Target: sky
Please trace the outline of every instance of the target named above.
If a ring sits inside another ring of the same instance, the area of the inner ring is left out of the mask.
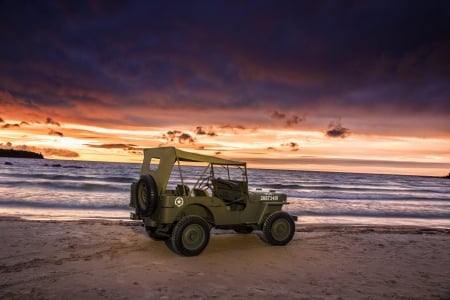
[[[0,148],[41,152],[46,158],[122,162],[141,162],[143,148],[173,146],[190,151],[249,162],[248,167],[304,170],[445,176],[450,172],[450,1],[121,1],[52,1],[0,0]]]

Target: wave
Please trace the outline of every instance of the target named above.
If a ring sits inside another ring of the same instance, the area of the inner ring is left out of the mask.
[[[357,217],[409,218],[450,219],[450,187],[447,180],[409,176],[362,174],[266,170],[251,169],[249,173],[249,189],[275,190],[287,194],[291,205],[284,207],[294,214],[301,216],[334,217],[345,216],[350,218]],[[49,166],[35,165],[31,167],[27,161],[14,161],[14,165],[0,168],[0,208],[14,207],[13,211],[22,208],[40,208],[55,212],[62,210],[76,209],[88,211],[106,209],[128,211],[130,184],[139,178],[140,165],[134,164],[64,161],[48,160]],[[203,168],[187,167],[184,179],[185,183],[194,184],[198,176],[203,172]],[[176,186],[180,177],[174,176],[169,183]],[[62,167],[51,167],[58,163]]]
[[[115,185],[100,183],[86,182],[54,181],[11,181],[0,183],[0,185],[9,188],[20,189],[35,188],[55,190],[66,190],[81,191],[90,192],[94,191],[103,192],[121,192],[128,191],[130,187],[129,185]]]
[[[446,219],[450,219],[450,213],[436,212],[419,212],[421,213],[404,211],[403,212],[379,211],[347,211],[343,212],[320,210],[322,211],[304,210],[294,210],[289,211],[300,217],[303,216],[320,216],[327,217],[325,216],[342,217],[372,217],[395,218],[417,218]]]
[[[17,173],[13,173],[8,175],[8,177],[17,178],[31,179],[36,180],[55,180],[62,181],[66,180],[75,181],[103,181],[107,182],[126,183],[131,183],[137,179],[131,177],[111,176],[104,177],[98,176],[90,176],[76,175],[48,174],[29,174]]]
[[[122,209],[130,210],[129,204],[119,203],[116,204],[112,203],[105,203],[97,202],[93,203],[69,202],[44,201],[39,202],[35,201],[32,202],[28,201],[0,201],[0,207],[16,207],[31,208],[64,209],[119,209],[124,210]]]
[[[397,193],[403,191],[410,193],[434,193],[447,195],[447,191],[442,191],[435,189],[427,189],[401,188],[393,186],[389,188],[377,186],[348,187],[342,186],[337,186],[332,184],[328,185],[311,185],[289,184],[262,184],[257,186],[264,189],[285,190],[298,190],[323,191],[333,191],[360,192],[362,191],[367,193],[372,192],[388,192]]]
[[[349,194],[336,195],[311,193],[287,193],[289,199],[314,200],[323,200],[328,201],[345,200],[352,201],[356,200],[361,201],[421,201],[426,202],[430,201],[435,202],[435,201],[442,202],[450,202],[450,200],[448,197],[426,196],[415,196],[406,194],[404,195],[399,195],[395,193],[389,194]]]

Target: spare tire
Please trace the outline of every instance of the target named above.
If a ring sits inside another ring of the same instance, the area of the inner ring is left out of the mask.
[[[157,205],[158,195],[157,187],[156,183],[154,179],[151,175],[143,175],[140,179],[137,184],[137,211],[139,215],[144,216],[150,216],[155,210]]]

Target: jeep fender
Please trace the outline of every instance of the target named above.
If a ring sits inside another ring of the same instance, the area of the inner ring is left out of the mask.
[[[203,218],[211,224],[215,224],[214,216],[208,208],[202,205],[198,204],[192,204],[187,206],[186,206],[181,213],[177,216],[177,220],[179,220],[184,216],[192,215],[196,215],[201,217]]]

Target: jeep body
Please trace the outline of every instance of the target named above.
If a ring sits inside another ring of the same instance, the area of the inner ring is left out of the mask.
[[[239,233],[249,233],[255,230],[262,230],[264,240],[273,245],[285,245],[292,239],[295,229],[294,217],[281,210],[283,205],[287,203],[287,196],[283,193],[256,191],[249,191],[246,163],[183,151],[172,147],[161,147],[144,149],[144,157],[140,172],[140,180],[131,184],[131,195],[130,206],[136,209],[131,214],[131,218],[135,220],[142,220],[148,234],[153,240],[164,240],[169,248],[180,255],[191,256],[200,254],[206,246],[209,240],[209,232],[211,228],[224,229],[232,229]],[[185,164],[193,164],[202,168],[196,168],[197,173],[196,180],[192,180],[192,176],[186,177]]]

